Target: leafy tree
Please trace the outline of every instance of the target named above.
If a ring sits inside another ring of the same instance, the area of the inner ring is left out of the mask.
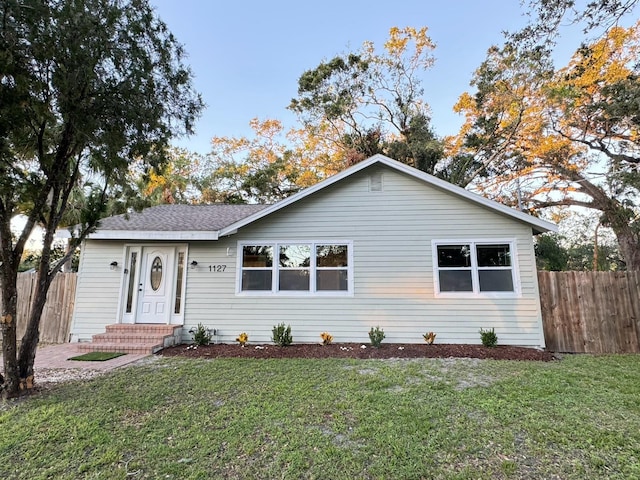
[[[597,244],[593,238],[575,237],[569,237],[565,235],[551,234],[544,234],[537,237],[535,246],[536,262],[538,270],[557,271],[617,271],[625,269],[625,265],[620,256],[617,246],[608,241],[600,239]]]
[[[554,44],[560,34],[562,26],[578,24],[582,26],[584,34],[596,29],[606,31],[617,25],[621,19],[632,14],[639,0],[592,0],[577,6],[575,0],[530,0],[522,3],[528,5],[531,22],[521,30],[506,35],[509,41],[519,45],[525,49],[529,49],[544,45],[550,46]]]
[[[402,139],[393,139],[387,142],[385,152],[390,157],[404,163],[409,164],[422,171],[435,174],[439,163],[444,157],[444,147],[442,142],[435,134],[431,128],[429,122],[429,118],[421,114],[419,114],[411,118]]]
[[[249,123],[254,132],[254,137],[213,137],[212,142],[213,149],[208,159],[205,170],[211,172],[199,181],[198,186],[202,193],[201,201],[206,202],[246,203],[255,202],[270,203],[275,202],[342,170],[345,166],[344,156],[334,150],[322,135],[315,135],[307,129],[292,129],[286,132],[280,121],[270,119],[262,120],[254,119]]]
[[[599,211],[601,224],[613,228],[628,269],[640,269],[640,224],[639,220],[640,148],[637,126],[638,91],[635,80],[639,73],[640,25],[629,28],[613,27],[603,37],[577,51],[568,66],[556,71],[550,66],[548,50],[522,51],[510,44],[490,50],[487,59],[476,72],[473,82],[477,89],[475,95],[463,94],[455,107],[467,117],[459,135],[449,141],[450,154],[472,157],[483,166],[476,176],[478,188],[502,201],[516,203],[516,194],[521,192],[525,204],[531,211],[558,206],[580,206]]]
[[[20,264],[18,268],[19,273],[37,269],[41,261],[41,250],[25,250]],[[67,255],[68,251],[65,242],[56,242],[52,245],[50,257],[50,266],[55,265],[59,260]],[[68,260],[69,264],[68,271],[77,272],[79,264],[80,249],[75,249],[72,256]]]
[[[626,265],[621,256],[615,235],[611,228],[602,225],[600,215],[581,212],[575,212],[566,219],[560,226],[561,234],[559,238],[567,254],[567,270],[617,271],[626,269]]]
[[[465,115],[465,121],[458,135],[447,139],[448,155],[458,161],[468,163],[461,170],[466,176],[462,184],[468,184],[478,179],[496,176],[509,179],[518,178],[525,167],[523,150],[544,132],[544,125],[540,112],[542,108],[538,99],[538,94],[552,75],[552,67],[547,58],[548,51],[538,50],[524,54],[508,44],[504,48],[492,47],[488,50],[487,58],[476,71],[471,83],[476,89],[475,94],[463,93],[454,107],[454,111]],[[490,186],[485,183],[485,193],[493,193],[486,190]],[[504,193],[492,195],[498,197]]]
[[[625,263],[619,255],[619,251],[615,245],[610,245],[606,244],[597,246],[597,254],[594,243],[586,243],[584,244],[578,244],[570,246],[567,250],[567,264],[566,269],[573,271],[616,271],[625,270]]]
[[[40,318],[52,279],[87,234],[94,230],[108,205],[126,202],[131,191],[128,181],[129,166],[133,159],[141,159],[151,165],[159,165],[171,136],[189,132],[203,104],[192,88],[190,71],[183,63],[184,51],[163,23],[157,18],[147,0],[0,0],[0,228],[2,299],[1,324],[6,396],[16,396],[21,388],[33,386],[33,365],[38,339]],[[45,230],[30,318],[18,354],[16,338],[16,283],[18,266],[29,235],[37,223]],[[69,252],[56,263],[51,263],[54,234],[64,223],[73,191],[82,191],[76,214],[80,221]],[[20,212],[28,218],[23,229],[14,241],[10,228],[11,219]]]
[[[199,189],[199,184],[201,175],[200,169],[204,161],[203,157],[197,154],[181,148],[172,147],[166,150],[167,161],[157,166],[149,166],[142,160],[136,161],[131,168],[131,174],[134,178],[135,184],[141,198],[144,198],[146,206],[162,204],[192,204],[201,202],[201,193]]]
[[[536,263],[538,270],[557,271],[567,270],[568,254],[566,249],[562,246],[558,235],[548,234],[538,235],[536,239],[535,249]]]
[[[430,127],[429,109],[423,98],[424,89],[421,85],[420,74],[433,65],[434,59],[432,53],[435,47],[428,35],[426,27],[419,29],[408,27],[402,29],[393,27],[382,52],[377,52],[372,42],[365,42],[359,51],[336,56],[332,60],[322,62],[314,69],[304,72],[299,80],[298,98],[293,99],[289,107],[310,131],[322,130],[344,154],[348,163],[354,163],[377,153],[383,153],[429,173],[439,173],[437,166],[443,155],[443,146]]]
[[[455,179],[466,178],[455,169],[460,166],[443,163],[444,145],[431,129],[427,106],[422,99],[423,90],[420,84],[419,75],[433,64],[432,50],[434,46],[424,29],[392,28],[383,53],[377,53],[372,42],[366,42],[358,52],[338,56],[303,74],[299,80],[299,95],[288,107],[298,114],[302,127],[286,131],[278,120],[251,120],[254,137],[213,137],[213,148],[205,170],[212,172],[200,179],[199,186],[204,202],[273,202],[292,194],[376,153],[383,153],[424,171]]]
[[[211,140],[213,148],[210,158],[210,163],[207,168],[211,173],[202,183],[203,194],[208,201],[221,199],[228,203],[246,203],[254,200],[269,203],[297,190],[295,182],[297,171],[295,163],[287,164],[283,161],[285,146],[279,140],[283,133],[282,124],[276,120],[263,120],[253,119],[250,124],[256,135],[253,139],[243,137],[239,138],[215,137]]]

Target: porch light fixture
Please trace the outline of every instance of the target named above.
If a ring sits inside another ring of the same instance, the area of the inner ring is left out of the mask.
[[[194,260],[190,263],[190,267],[193,269],[197,267],[198,263],[196,260]]]
[[[115,270],[117,268],[118,264],[118,262],[116,261],[112,261],[110,264],[110,268],[111,270]]]

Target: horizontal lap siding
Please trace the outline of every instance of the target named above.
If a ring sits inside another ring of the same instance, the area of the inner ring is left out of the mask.
[[[117,313],[123,262],[123,246],[122,242],[97,241],[86,241],[82,251],[76,291],[76,299],[71,330],[73,340],[90,340],[93,334],[104,332],[104,326],[117,322]],[[113,261],[118,261],[118,268],[112,271],[109,264]]]
[[[219,341],[232,342],[240,332],[246,331],[253,342],[269,342],[273,325],[283,322],[291,325],[295,342],[318,342],[320,332],[331,331],[336,341],[368,341],[367,331],[373,326],[382,326],[389,342],[422,342],[422,333],[434,330],[440,343],[479,343],[479,329],[495,327],[500,343],[537,346],[541,344],[540,314],[530,227],[391,170],[384,170],[384,192],[368,192],[368,172],[362,172],[294,204],[218,242],[195,242],[190,245],[190,259],[198,260],[198,268],[188,271],[185,320],[187,328],[202,323],[219,330]],[[242,296],[235,293],[237,241],[298,240],[319,241],[324,240],[348,240],[353,241],[354,295],[349,297]],[[516,239],[522,297],[513,299],[455,299],[434,297],[431,239],[477,240],[483,238]],[[208,265],[227,265],[224,273],[210,273]]]

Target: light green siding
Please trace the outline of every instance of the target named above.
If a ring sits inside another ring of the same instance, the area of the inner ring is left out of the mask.
[[[189,271],[185,318],[188,327],[202,323],[217,329],[221,342],[232,342],[240,332],[247,331],[251,342],[269,342],[273,325],[283,322],[291,325],[295,342],[320,342],[320,332],[329,331],[337,342],[368,342],[368,329],[378,325],[385,330],[387,342],[423,342],[422,333],[434,330],[440,343],[479,343],[479,329],[495,327],[500,343],[535,346],[543,345],[531,227],[427,185],[413,178],[385,168],[383,192],[369,192],[369,170],[361,172],[254,223],[230,237],[214,242],[191,243],[190,258],[198,260],[198,268]],[[267,241],[290,240],[349,240],[353,242],[354,295],[345,297],[291,296],[276,295],[250,296],[236,293],[238,241]],[[480,240],[484,238],[515,240],[522,295],[518,298],[443,298],[434,296],[431,239]],[[225,273],[211,273],[208,265],[227,265]]]
[[[92,334],[103,333],[106,325],[117,323],[117,311],[119,302],[123,260],[123,243],[118,241],[86,241],[82,248],[76,291],[76,297],[71,332],[72,340],[90,341]],[[109,265],[113,261],[118,261],[118,268],[112,270]]]

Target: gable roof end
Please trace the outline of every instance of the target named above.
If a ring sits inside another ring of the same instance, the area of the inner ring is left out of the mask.
[[[236,222],[220,230],[219,236],[234,234],[237,230],[258,220],[346,178],[375,164],[381,164],[393,169],[404,173],[435,187],[507,216],[531,226],[534,234],[544,233],[550,231],[557,232],[559,228],[555,224],[516,210],[476,194],[390,158],[380,154],[377,154],[343,171],[266,208]]]

